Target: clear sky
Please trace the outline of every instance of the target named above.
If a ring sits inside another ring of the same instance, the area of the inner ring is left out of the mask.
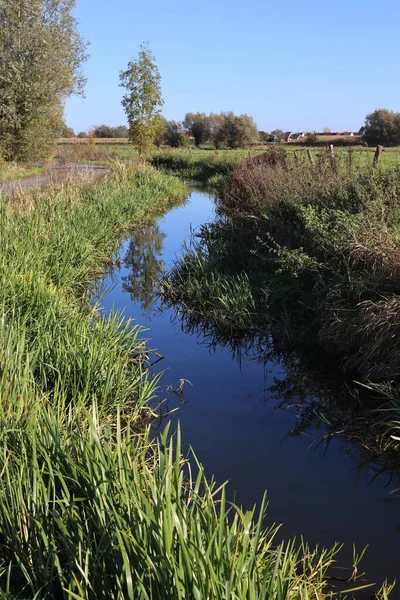
[[[232,110],[236,113],[246,112],[253,116],[261,130],[320,130],[327,126],[333,130],[359,130],[367,113],[377,108],[388,108],[400,112],[399,42],[400,0],[196,0],[77,0],[76,14],[81,34],[91,42],[89,59],[83,68],[88,78],[85,99],[72,98],[67,101],[66,121],[77,132],[103,123],[110,125],[126,124],[126,120],[120,103],[123,91],[119,86],[119,73],[137,53],[140,42],[148,40],[162,76],[162,90],[165,103],[163,112],[167,119],[182,120],[186,112],[216,112]]]

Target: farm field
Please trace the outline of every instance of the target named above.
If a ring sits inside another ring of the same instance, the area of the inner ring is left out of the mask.
[[[72,141],[64,140],[60,141],[56,153],[56,158],[71,160],[79,160],[86,158],[106,162],[111,159],[118,158],[124,160],[130,160],[139,156],[136,150],[126,139],[105,139],[97,139],[92,147],[85,138]],[[308,147],[304,144],[291,144],[271,144],[243,149],[224,149],[216,150],[210,146],[208,147],[187,149],[164,147],[154,151],[153,156],[169,154],[186,157],[192,157],[196,159],[204,159],[212,156],[225,157],[246,158],[264,153],[270,148],[283,148],[293,160],[296,153],[301,161],[309,162],[308,153],[308,148],[311,152],[311,156],[316,159],[318,155],[326,151],[327,146]],[[368,148],[361,146],[335,146],[334,151],[339,163],[345,165],[349,163],[349,156],[351,152],[352,165],[356,167],[372,165],[375,152],[375,147]],[[400,164],[400,146],[384,148],[380,163],[382,167]]]

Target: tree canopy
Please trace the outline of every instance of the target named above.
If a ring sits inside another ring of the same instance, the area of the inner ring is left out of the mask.
[[[63,117],[63,106],[66,98],[72,94],[82,94],[86,78],[82,75],[81,66],[86,57],[86,49],[87,45],[78,32],[76,21],[72,14],[76,0],[0,0],[0,153],[7,159],[43,158],[48,152],[50,143],[57,135],[57,130]]]
[[[375,111],[367,115],[363,132],[362,134],[365,141],[370,144],[396,145],[400,144],[400,113],[395,113],[387,109],[376,109]]]
[[[120,72],[120,85],[127,90],[121,101],[128,120],[129,128],[129,138],[139,150],[139,154],[146,155],[151,152],[162,124],[160,117],[160,113],[163,102],[161,91],[161,77],[153,56],[147,44],[141,44],[138,58],[129,62],[127,70]]]

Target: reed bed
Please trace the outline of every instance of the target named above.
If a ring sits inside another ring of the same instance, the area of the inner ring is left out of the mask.
[[[94,184],[66,184],[32,193],[25,192],[9,201],[0,201],[0,598],[90,600],[99,598],[153,600],[204,600],[321,599],[333,593],[328,573],[339,547],[310,549],[303,541],[276,542],[277,526],[265,528],[265,497],[259,508],[246,511],[228,502],[226,489],[208,478],[194,455],[183,459],[179,431],[172,437],[167,426],[159,437],[150,428],[157,392],[157,379],[150,367],[141,328],[115,314],[104,317],[94,299],[95,282],[114,261],[118,240],[184,198],[187,188],[179,181],[142,164],[128,165],[116,162],[110,175]],[[353,577],[349,586],[358,587]]]

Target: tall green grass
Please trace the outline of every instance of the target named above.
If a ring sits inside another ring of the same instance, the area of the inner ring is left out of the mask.
[[[264,528],[266,502],[247,512],[227,502],[226,490],[208,479],[193,454],[189,462],[183,459],[179,431],[171,438],[168,428],[158,438],[150,429],[152,401],[156,393],[157,378],[150,370],[140,328],[114,314],[105,318],[94,304],[91,289],[106,265],[111,265],[118,241],[127,231],[144,224],[185,196],[185,186],[177,180],[140,164],[131,169],[116,163],[113,174],[92,186],[70,185],[24,195],[0,206],[0,598],[63,599],[242,600],[323,598],[331,593],[327,572],[338,549],[311,549],[303,542],[276,543],[277,527]]]

